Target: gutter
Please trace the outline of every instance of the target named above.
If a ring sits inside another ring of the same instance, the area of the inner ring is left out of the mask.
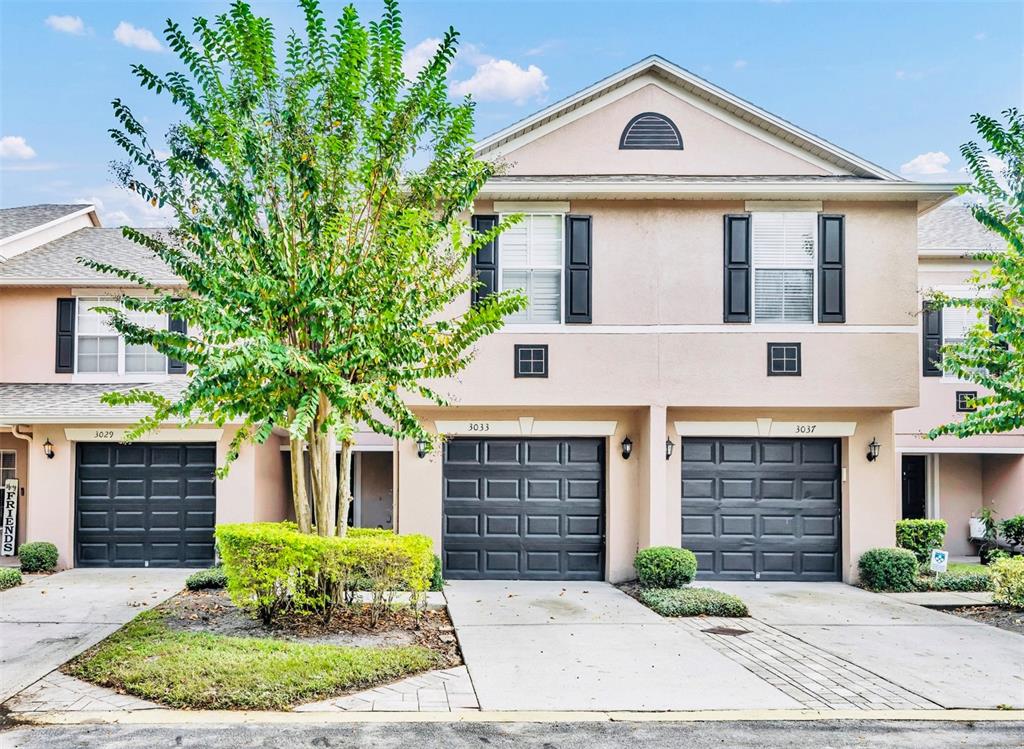
[[[871,184],[855,183],[770,182],[744,183],[715,181],[676,183],[655,180],[626,182],[622,181],[581,181],[570,178],[542,181],[488,181],[483,187],[478,197],[486,197],[493,194],[526,195],[549,192],[570,197],[575,194],[624,195],[647,195],[657,197],[694,197],[732,195],[769,195],[782,193],[824,195],[898,197],[916,198],[921,196],[952,197],[960,183],[936,183],[880,182]]]

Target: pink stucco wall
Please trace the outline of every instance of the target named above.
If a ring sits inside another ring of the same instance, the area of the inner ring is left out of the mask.
[[[39,383],[71,381],[72,375],[54,373],[55,349],[56,298],[71,296],[71,289],[50,287],[39,288],[0,287],[0,382],[26,382]]]

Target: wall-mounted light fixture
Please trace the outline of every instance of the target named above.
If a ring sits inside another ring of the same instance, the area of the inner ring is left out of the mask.
[[[52,443],[48,437],[42,445],[44,453],[48,459],[53,459],[54,455],[54,447]]]
[[[621,454],[623,459],[629,459],[632,451],[632,447],[633,443],[628,436],[622,440],[621,445]]]
[[[868,444],[868,451],[865,458],[870,462],[872,462],[876,460],[879,454],[880,445],[877,441],[877,439],[873,437],[872,441]]]
[[[669,437],[665,443],[665,456],[666,460],[670,459],[673,452],[674,447],[674,443]]]
[[[418,446],[417,454],[420,459],[424,458],[426,455],[428,450],[429,444],[426,440],[417,440],[417,448]]]

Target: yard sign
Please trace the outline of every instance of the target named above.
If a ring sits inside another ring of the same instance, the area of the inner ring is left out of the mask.
[[[18,479],[7,479],[4,484],[3,491],[3,504],[2,527],[0,531],[0,556],[13,556],[16,552],[17,511],[19,483]]]
[[[947,571],[948,557],[948,553],[947,551],[935,549],[931,551],[930,570],[937,573],[944,573]]]

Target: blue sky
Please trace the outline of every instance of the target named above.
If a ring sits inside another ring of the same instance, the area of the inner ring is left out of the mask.
[[[463,51],[451,76],[455,90],[473,92],[478,100],[477,134],[486,135],[651,53],[660,54],[742,97],[872,161],[916,179],[962,179],[958,145],[974,136],[968,117],[975,112],[995,114],[1024,100],[1024,2],[597,2],[517,1],[434,2],[405,0],[406,42],[413,57],[452,24],[461,32]],[[168,17],[187,23],[194,14],[212,16],[227,7],[227,1],[0,0],[0,206],[53,202],[97,201],[105,223],[160,223],[159,217],[112,185],[107,164],[119,155],[105,131],[113,122],[109,101],[124,97],[152,131],[161,134],[177,115],[167,101],[137,87],[128,66],[141,61],[160,71],[173,68],[176,60],[162,45],[162,30]],[[299,21],[295,0],[252,3],[282,31]],[[381,4],[358,2],[363,18],[376,17]],[[331,16],[341,4],[324,0]]]

